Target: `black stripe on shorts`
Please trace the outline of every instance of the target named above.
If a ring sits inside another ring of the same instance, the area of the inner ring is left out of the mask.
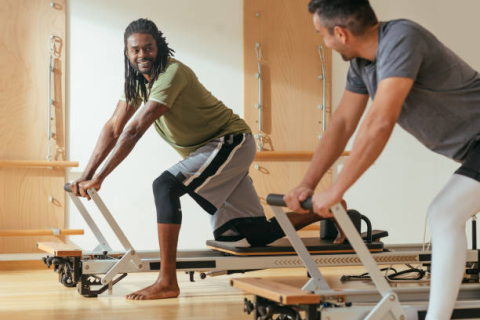
[[[244,139],[244,134],[236,134],[238,135],[228,135],[224,137],[224,142],[221,148],[213,160],[201,174],[200,176],[196,178],[187,186],[187,190],[193,192],[197,188],[203,184],[208,178],[216,174],[219,168],[226,162],[229,157],[231,153]],[[233,136],[233,142],[229,143],[228,140]]]
[[[212,215],[218,210],[215,206],[205,199],[196,193],[195,194],[195,189],[202,185],[208,178],[216,174],[219,168],[226,162],[229,157],[231,153],[244,139],[244,134],[237,134],[235,135],[228,135],[224,137],[224,141],[222,146],[216,156],[199,177],[195,178],[186,188],[189,195],[207,212]],[[230,138],[233,142],[229,143]]]

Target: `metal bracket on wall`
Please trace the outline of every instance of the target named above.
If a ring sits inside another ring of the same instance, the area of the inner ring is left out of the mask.
[[[264,142],[263,141],[263,136],[262,132],[263,128],[263,116],[262,93],[262,81],[261,58],[261,47],[258,41],[255,45],[255,50],[257,58],[257,72],[255,76],[258,80],[258,103],[254,106],[258,111],[258,134],[255,135],[255,138],[258,140],[257,145],[258,151],[262,151]]]
[[[322,45],[318,45],[318,50],[321,62],[322,74],[318,76],[318,80],[322,80],[322,104],[318,105],[318,109],[322,110],[322,134],[317,137],[321,139],[326,129],[326,84],[325,65],[324,54],[324,50]]]
[[[53,104],[53,101],[51,97],[52,83],[52,74],[54,71],[54,59],[55,53],[56,35],[51,33],[48,40],[49,48],[49,61],[48,65],[47,88],[47,154],[46,158],[49,162],[53,160],[51,153],[52,140],[53,135],[51,127],[51,123],[53,120],[51,113],[51,109]]]

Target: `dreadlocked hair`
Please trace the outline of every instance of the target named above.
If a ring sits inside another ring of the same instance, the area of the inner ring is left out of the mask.
[[[131,22],[125,30],[124,37],[125,79],[124,88],[127,104],[132,103],[139,94],[143,97],[145,104],[148,98],[147,96],[146,79],[139,72],[132,67],[127,55],[127,40],[133,33],[139,33],[150,34],[155,39],[158,51],[157,56],[149,75],[150,76],[149,89],[151,89],[153,84],[157,79],[160,74],[164,72],[167,64],[168,58],[174,55],[174,50],[169,47],[163,34],[152,21],[144,18]]]

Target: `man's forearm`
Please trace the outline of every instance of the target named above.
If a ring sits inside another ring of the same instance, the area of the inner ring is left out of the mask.
[[[361,176],[375,161],[379,157],[391,135],[395,124],[394,122],[388,123],[370,126],[367,124],[362,127],[356,139],[350,155],[337,180],[332,187],[341,197]]]
[[[332,122],[325,133],[323,137],[317,145],[315,152],[309,167],[301,183],[302,184],[307,186],[312,189],[315,189],[320,180],[333,164],[342,154],[349,139],[352,133],[348,132],[345,127],[341,122]]]
[[[119,137],[115,137],[111,125],[107,123],[103,128],[93,152],[87,165],[82,176],[86,180],[90,180],[93,176],[98,168],[114,147]]]
[[[109,157],[100,171],[96,177],[102,181],[123,161],[133,149],[136,144],[142,135],[137,132],[133,132],[126,130],[119,138],[117,143],[114,148]]]
[[[152,124],[169,110],[165,105],[154,101],[149,101],[137,114],[126,129],[121,134],[113,150],[101,170],[96,176],[96,179],[102,181],[124,160],[133,149],[136,144],[146,131]]]
[[[402,109],[405,100],[413,85],[413,80],[409,78],[388,78],[383,80],[379,83],[374,102],[363,122],[356,139],[351,153],[336,182],[332,187],[337,195],[343,195],[344,192],[359,179],[362,174],[371,166],[381,153],[390,137]]]

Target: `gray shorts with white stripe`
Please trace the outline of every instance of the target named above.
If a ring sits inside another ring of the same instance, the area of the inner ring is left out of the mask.
[[[211,215],[211,223],[215,239],[226,241],[234,241],[244,238],[242,226],[253,226],[264,225],[266,221],[263,209],[261,205],[248,172],[250,166],[254,159],[256,150],[255,142],[251,134],[232,134],[211,141],[191,154],[168,170],[178,181],[182,183],[185,189],[197,202],[204,209]]]

